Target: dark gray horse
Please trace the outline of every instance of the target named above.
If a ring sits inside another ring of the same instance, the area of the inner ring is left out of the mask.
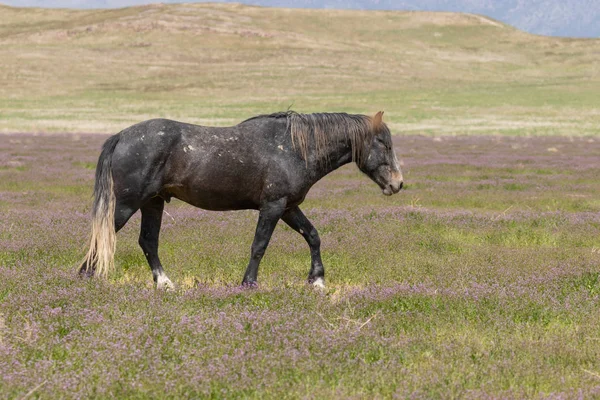
[[[291,111],[251,118],[233,127],[205,127],[162,119],[149,120],[132,126],[109,138],[104,145],[97,165],[92,216],[92,231],[90,248],[80,269],[80,274],[105,276],[114,266],[116,234],[137,210],[141,210],[142,219],[139,243],[151,268],[158,288],[173,288],[172,284],[164,272],[158,256],[158,243],[164,204],[174,197],[206,210],[228,210],[251,209],[259,210],[258,222],[251,250],[251,257],[243,279],[243,285],[256,285],[259,264],[277,223],[281,219],[304,237],[310,247],[311,265],[308,281],[316,286],[324,287],[324,270],[320,253],[320,240],[316,230],[299,208],[310,188],[325,175],[347,163],[355,161],[361,171],[377,183],[386,195],[397,193],[403,186],[402,175],[393,148],[389,129],[382,121],[382,111],[373,117],[341,113],[299,114]]]

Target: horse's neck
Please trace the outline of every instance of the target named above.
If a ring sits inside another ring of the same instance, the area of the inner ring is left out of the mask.
[[[314,180],[315,182],[340,167],[352,161],[352,149],[349,141],[346,142],[340,141],[331,146],[331,147],[327,153],[318,158],[313,154],[309,159],[309,164],[311,164],[314,171]]]

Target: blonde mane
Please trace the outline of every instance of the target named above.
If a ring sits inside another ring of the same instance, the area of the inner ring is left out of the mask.
[[[316,158],[322,162],[328,162],[328,156],[331,145],[341,138],[347,138],[350,142],[352,153],[352,160],[360,165],[364,160],[364,143],[371,140],[381,126],[375,126],[372,117],[361,115],[354,115],[342,113],[327,113],[301,114],[290,111],[286,113],[289,131],[291,136],[293,145],[303,159],[307,162],[311,148],[315,153]]]
[[[286,131],[290,133],[294,149],[298,152],[302,159],[308,163],[309,154],[314,154],[319,163],[329,163],[330,148],[341,139],[349,139],[352,151],[352,160],[361,166],[365,159],[365,142],[370,143],[374,136],[382,130],[390,130],[382,120],[383,112],[379,112],[375,117],[357,114],[337,113],[323,113],[303,114],[292,111],[288,111],[251,117],[243,122],[264,118],[286,119],[287,123]]]

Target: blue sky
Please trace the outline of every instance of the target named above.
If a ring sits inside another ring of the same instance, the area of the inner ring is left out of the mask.
[[[160,1],[144,0],[0,0],[1,3],[13,6],[22,6],[27,7],[31,6],[38,7],[53,7],[76,8],[114,8],[161,2],[166,3],[186,2],[180,0],[176,1],[164,0]]]

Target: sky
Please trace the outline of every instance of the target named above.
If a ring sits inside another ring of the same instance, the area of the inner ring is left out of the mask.
[[[1,3],[8,5],[20,7],[47,7],[51,8],[55,7],[66,8],[115,8],[154,3],[172,3],[195,2],[207,2],[209,1],[181,0],[107,0],[0,0]]]

